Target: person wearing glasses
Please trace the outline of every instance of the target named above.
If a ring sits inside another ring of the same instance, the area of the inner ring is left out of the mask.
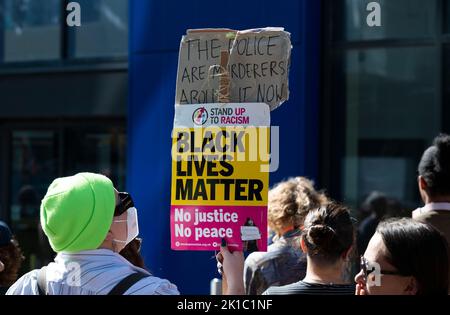
[[[132,264],[119,254],[123,248],[139,235],[138,214],[131,197],[128,193],[119,193],[108,178],[102,175],[90,173],[80,173],[73,176],[60,178],[53,181],[41,203],[40,218],[42,228],[57,256],[52,263],[38,270],[34,270],[24,275],[7,290],[7,295],[148,295],[156,294],[163,295],[179,294],[177,287],[168,281],[153,276],[147,271]]]
[[[380,223],[365,252],[361,259],[361,271],[355,276],[356,288],[356,295],[447,295],[448,287],[448,264],[447,243],[444,237],[432,226],[409,218],[391,219]]]

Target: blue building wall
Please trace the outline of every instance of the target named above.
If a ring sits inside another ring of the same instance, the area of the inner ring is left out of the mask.
[[[174,111],[175,88],[179,45],[182,36],[189,28],[201,28],[222,27],[236,29],[244,29],[271,26],[281,26],[291,33],[293,47],[290,77],[290,100],[272,112],[272,125],[280,126],[280,166],[277,172],[270,174],[270,180],[272,184],[290,176],[307,176],[315,180],[318,170],[318,118],[320,71],[320,43],[321,39],[320,20],[320,0],[272,0],[226,1],[218,2],[205,0],[177,1],[130,0],[129,102],[128,123],[128,163],[127,188],[132,194],[138,206],[144,258],[151,271],[157,276],[167,278],[177,285],[182,294],[209,294],[209,280],[218,276],[213,252],[175,252],[170,249],[170,232],[169,219],[171,163],[171,133]]]

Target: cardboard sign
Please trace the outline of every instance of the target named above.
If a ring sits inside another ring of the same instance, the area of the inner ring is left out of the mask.
[[[176,105],[173,134],[172,159],[171,216],[171,248],[175,250],[219,250],[222,238],[226,239],[229,247],[234,250],[249,248],[265,251],[267,247],[267,205],[269,178],[269,173],[261,171],[263,166],[269,164],[270,112],[268,105],[261,103],[231,104]]]
[[[221,74],[220,61],[221,51],[228,51],[230,55],[226,71],[230,80],[230,87],[229,96],[230,102],[241,103],[248,103],[252,102],[269,104],[271,110],[279,106],[289,98],[289,88],[288,79],[291,51],[290,34],[282,28],[265,28],[241,31],[226,29],[215,29],[189,30],[182,39],[180,47],[175,105],[211,103],[219,103],[218,98],[219,83]]]

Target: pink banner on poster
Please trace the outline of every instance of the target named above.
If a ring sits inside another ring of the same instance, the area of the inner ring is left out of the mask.
[[[224,238],[227,242],[228,247],[232,250],[267,251],[267,229],[266,225],[267,219],[267,207],[261,206],[247,206],[243,207],[237,206],[179,206],[171,206],[171,248],[174,250],[200,250],[211,251],[220,249],[221,239]]]

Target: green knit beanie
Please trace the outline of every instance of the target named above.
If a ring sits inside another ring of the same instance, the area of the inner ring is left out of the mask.
[[[112,223],[113,216],[115,208],[115,194],[112,182],[106,177],[102,175],[90,173],[80,173],[73,176],[55,179],[49,187],[47,192],[41,203],[40,214],[41,225],[50,242],[52,249],[56,252],[75,252],[87,250],[97,249],[104,241]]]

